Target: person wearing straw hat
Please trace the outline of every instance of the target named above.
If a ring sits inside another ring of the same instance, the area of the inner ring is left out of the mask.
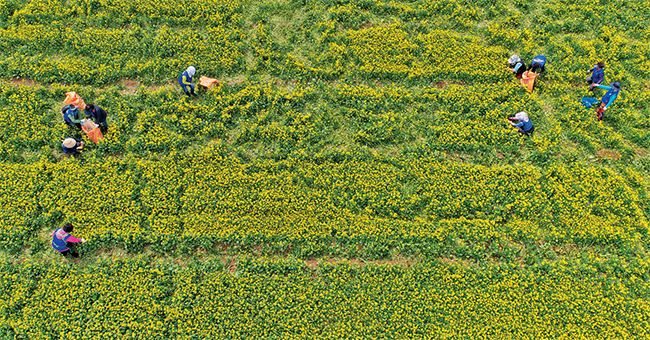
[[[188,97],[192,95],[197,96],[195,92],[195,87],[192,81],[192,77],[196,74],[196,70],[194,66],[189,66],[181,75],[178,80],[178,81],[184,92]]]
[[[58,228],[52,232],[52,241],[51,245],[55,250],[65,256],[71,255],[73,258],[77,258],[80,256],[74,249],[70,247],[69,243],[77,243],[79,242],[84,243],[87,241],[83,238],[79,239],[71,235],[73,231],[74,227],[71,223],[66,223],[63,228]]]
[[[508,123],[514,127],[516,127],[520,133],[527,136],[534,132],[534,127],[531,121],[527,115],[527,113],[522,111],[518,113],[513,117],[508,117]],[[513,121],[518,121],[518,123],[514,123]]]
[[[508,68],[508,70],[512,71],[517,79],[520,79],[525,71],[527,70],[527,66],[526,65],[521,59],[518,55],[513,55],[508,59],[508,63],[511,68]]]
[[[599,121],[603,119],[604,113],[617,97],[621,90],[621,86],[619,82],[610,83],[611,86],[597,85],[597,87],[608,91],[604,94],[601,100],[600,106],[597,111],[597,117]]]
[[[62,145],[63,152],[67,155],[76,157],[79,153],[79,152],[83,147],[83,142],[79,139],[75,137],[68,137],[63,140]]]

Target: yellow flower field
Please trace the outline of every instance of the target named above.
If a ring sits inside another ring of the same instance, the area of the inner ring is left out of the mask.
[[[481,339],[519,337],[550,338],[566,336],[585,339],[647,337],[650,304],[635,294],[647,294],[649,286],[638,283],[648,279],[648,261],[634,260],[620,273],[596,275],[599,271],[613,269],[618,263],[593,258],[578,266],[548,263],[526,269],[509,266],[488,265],[478,268],[435,262],[417,264],[407,268],[388,264],[370,264],[362,268],[346,262],[336,264],[320,263],[317,270],[306,266],[303,262],[273,259],[240,258],[234,275],[228,272],[222,263],[197,262],[181,267],[149,258],[137,258],[92,264],[85,268],[48,262],[2,263],[0,267],[0,285],[3,291],[11,291],[11,297],[0,302],[1,329],[4,335],[35,339],[64,338],[88,339],[231,338],[241,339],[251,337],[278,338],[452,338],[467,337]]]
[[[82,0],[77,2],[0,0],[0,296],[0,338],[17,339],[584,339],[650,338],[650,257],[647,252],[650,209],[650,44],[650,1],[410,0],[282,0],[226,1]],[[64,124],[61,109],[66,92],[72,92],[108,111],[108,131],[99,143],[92,143],[84,133]],[[623,90],[599,122],[594,109],[582,106],[582,97],[602,98],[604,90],[587,91],[588,70],[599,61],[605,62],[605,84],[621,82]],[[507,69],[506,59],[516,53],[527,63],[538,54],[547,56],[546,71],[538,76],[533,92],[529,94]],[[88,241],[75,246],[82,258],[65,258],[51,248],[52,231],[68,222],[75,224],[74,236]],[[177,79],[190,64],[197,69],[194,84],[202,75],[219,80],[210,90],[197,85],[197,97],[184,97]],[[505,119],[525,110],[536,128],[531,136],[521,136]],[[81,156],[68,158],[62,151],[62,139],[71,136],[84,140]]]
[[[156,161],[142,161],[130,158],[89,161],[86,165],[70,160],[64,162],[4,165],[5,181],[2,187],[6,220],[15,223],[13,228],[4,228],[5,240],[24,237],[26,230],[57,224],[61,219],[73,221],[79,226],[76,234],[98,244],[152,244],[170,250],[178,246],[205,246],[215,242],[224,242],[264,240],[299,244],[304,241],[322,241],[337,230],[336,239],[376,239],[386,243],[417,239],[443,243],[457,238],[468,241],[512,240],[524,242],[539,240],[585,244],[614,244],[633,249],[648,231],[648,224],[638,192],[627,186],[625,177],[593,167],[573,168],[554,166],[542,171],[526,166],[485,167],[450,163],[430,159],[352,160],[343,162],[269,161],[244,163],[214,153],[197,155],[188,159],[175,153]],[[39,191],[25,192],[26,183]],[[19,174],[25,179],[14,183],[14,174]],[[22,212],[31,218],[18,219]]]

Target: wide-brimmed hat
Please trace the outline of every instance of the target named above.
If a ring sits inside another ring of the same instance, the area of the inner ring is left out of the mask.
[[[76,140],[70,137],[69,137],[65,139],[64,138],[63,144],[65,147],[70,148],[74,148],[76,145]]]
[[[508,60],[509,65],[510,64],[514,64],[519,61],[521,60],[519,56],[515,54],[516,55],[512,55]]]
[[[521,121],[528,122],[529,120],[527,113],[522,111],[523,112],[518,112],[515,116],[516,119]]]
[[[619,90],[621,89],[621,86],[619,82],[613,82],[615,83],[611,83],[610,86],[615,88]]]

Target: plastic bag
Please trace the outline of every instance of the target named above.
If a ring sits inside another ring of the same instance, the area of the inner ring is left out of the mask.
[[[86,107],[86,105],[82,98],[75,92],[67,92],[66,95],[64,102],[65,105],[73,105],[80,109],[80,110],[84,110]]]
[[[520,81],[521,85],[527,88],[528,93],[532,93],[534,86],[535,80],[538,75],[538,74],[531,71],[527,71],[522,74]]]
[[[92,120],[88,119],[81,119],[81,125],[86,127],[89,131],[91,131],[97,127],[97,126]]]
[[[81,125],[82,125],[82,129],[90,140],[91,140],[91,142],[97,143],[104,138],[103,135],[100,130],[92,121],[87,119],[83,119]]]
[[[199,81],[200,85],[205,86],[203,87],[209,88],[213,85],[215,84],[219,85],[219,81],[213,78],[209,78],[204,76],[200,76]]]
[[[590,97],[582,97],[581,99],[582,105],[586,107],[586,108],[590,108],[594,105],[600,101],[596,98]]]

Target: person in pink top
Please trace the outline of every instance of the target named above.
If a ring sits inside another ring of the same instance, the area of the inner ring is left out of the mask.
[[[74,258],[78,258],[79,254],[72,248],[69,248],[68,243],[86,242],[85,238],[80,239],[76,238],[70,234],[73,231],[74,227],[71,223],[66,223],[63,228],[57,228],[52,234],[53,239],[52,242],[52,246],[55,250],[59,252],[65,256],[70,255]]]

